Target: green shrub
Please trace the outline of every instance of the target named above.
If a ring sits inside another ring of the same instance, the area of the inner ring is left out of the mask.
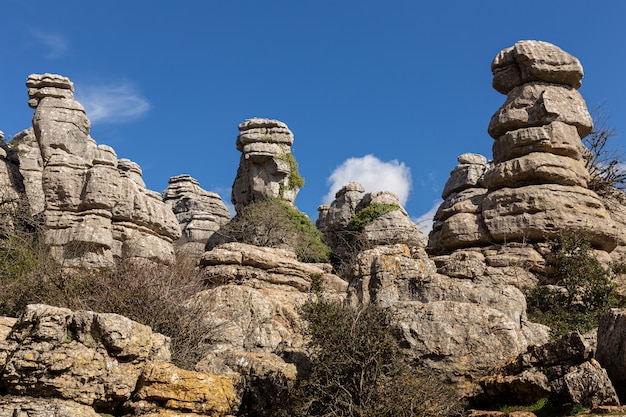
[[[388,311],[373,305],[354,309],[338,303],[319,298],[303,306],[302,315],[308,324],[306,332],[310,339],[307,347],[311,357],[311,370],[308,378],[301,380],[291,392],[284,409],[276,414],[283,416],[344,416],[349,417],[390,416],[444,416],[460,409],[451,390],[440,382],[420,374],[404,362],[402,352],[392,333],[391,317]]]
[[[389,212],[400,209],[400,207],[396,204],[372,203],[357,213],[349,224],[348,228],[352,231],[361,231],[368,225],[372,223],[381,216]]]
[[[290,174],[289,181],[288,185],[289,189],[302,188],[305,183],[304,179],[299,172],[299,166],[295,158],[292,153],[287,152],[281,156],[280,159],[289,163],[290,167]]]
[[[581,230],[563,230],[552,244],[552,248],[554,259],[553,272],[547,278],[545,283],[553,286],[540,285],[528,292],[527,297],[529,318],[534,321],[545,324],[552,328],[553,334],[557,336],[576,330],[583,333],[597,326],[599,318],[604,311],[619,304],[616,295],[616,286],[613,281],[614,271],[621,266],[616,265],[611,269],[604,268],[593,253],[588,232]]]
[[[287,247],[293,249],[298,259],[303,262],[327,262],[330,254],[330,249],[321,239],[322,234],[305,214],[290,206],[280,198],[271,198],[253,203],[243,208],[240,213],[218,231],[214,237],[207,242],[207,250],[218,244],[227,241],[233,241],[267,247]]]

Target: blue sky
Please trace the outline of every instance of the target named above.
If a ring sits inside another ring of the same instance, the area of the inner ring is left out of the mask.
[[[491,157],[492,140],[486,132],[489,119],[506,98],[491,88],[490,62],[499,51],[525,38],[551,42],[580,59],[586,72],[580,91],[591,109],[601,104],[610,124],[620,132],[626,131],[626,1],[437,1],[269,1],[208,0],[167,2],[137,0],[97,2],[80,0],[48,2],[39,0],[2,0],[0,11],[2,26],[0,49],[0,129],[10,136],[29,126],[33,111],[28,107],[25,83],[28,74],[49,72],[68,76],[75,84],[77,98],[87,109],[95,141],[112,146],[120,156],[140,163],[148,188],[162,192],[171,176],[188,173],[200,181],[201,186],[228,201],[240,154],[235,147],[238,123],[250,117],[275,118],[287,123],[296,138],[292,149],[306,183],[295,203],[315,221],[318,207],[342,182],[363,179],[369,192],[375,188],[395,190],[403,196],[408,213],[416,219],[435,205],[458,155],[469,151]]]

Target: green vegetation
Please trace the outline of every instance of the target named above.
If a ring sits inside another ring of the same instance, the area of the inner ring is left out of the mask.
[[[575,404],[553,404],[544,397],[533,404],[525,406],[502,406],[499,411],[508,414],[515,412],[526,412],[533,413],[538,417],[559,417],[574,416],[589,410]]]
[[[396,204],[372,203],[357,213],[351,221],[348,228],[352,231],[361,231],[368,225],[372,223],[381,216],[389,212],[400,209],[401,207]]]
[[[302,188],[305,183],[304,178],[300,175],[299,170],[299,166],[292,153],[287,152],[281,156],[280,159],[289,163],[290,167],[290,174],[288,186],[289,189]]]
[[[227,224],[218,231],[218,238],[227,241],[233,241],[267,247],[287,247],[293,249],[300,261],[305,262],[327,262],[330,254],[330,249],[321,239],[322,234],[305,214],[290,206],[280,198],[269,198],[247,206]]]
[[[306,379],[301,380],[291,392],[284,409],[276,415],[285,416],[339,416],[354,417],[395,416],[444,416],[458,412],[461,408],[451,390],[439,381],[422,375],[403,361],[403,355],[397,342],[392,334],[391,317],[387,310],[371,305],[355,309],[336,302],[320,298],[302,307],[303,318],[307,321],[308,349],[311,354],[310,373]]]
[[[556,240],[552,244],[552,248],[554,259],[553,271],[543,284],[528,292],[527,297],[529,318],[533,321],[545,324],[552,328],[554,337],[576,330],[583,333],[597,326],[600,317],[607,309],[617,306],[616,287],[612,279],[619,269],[623,269],[622,265],[614,265],[610,268],[603,267],[594,254],[590,242],[589,234],[583,230],[567,230],[561,232]]]
[[[18,317],[28,304],[39,303],[68,308],[75,310],[81,309],[120,314],[151,327],[155,331],[171,337],[172,362],[184,368],[191,369],[206,352],[214,329],[213,324],[200,318],[207,315],[208,307],[189,301],[191,297],[204,289],[204,282],[200,271],[190,262],[182,260],[173,265],[146,264],[138,265],[121,261],[116,268],[108,270],[69,270],[53,261],[46,250],[40,244],[39,231],[27,232],[18,228],[11,233],[4,233],[0,239],[0,315]],[[68,333],[66,342],[73,340],[74,335]]]

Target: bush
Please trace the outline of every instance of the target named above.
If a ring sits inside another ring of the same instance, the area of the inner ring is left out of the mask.
[[[593,111],[594,117],[594,126],[593,131],[582,140],[588,151],[585,156],[585,165],[591,177],[588,188],[603,196],[610,194],[613,189],[624,189],[626,185],[626,172],[623,152],[609,146],[612,139],[617,136],[615,129],[609,127],[607,119],[599,107]]]
[[[381,216],[389,212],[400,209],[400,207],[396,204],[372,203],[357,213],[350,222],[348,228],[352,231],[361,231],[368,225],[372,223]]]
[[[373,305],[355,309],[320,298],[305,305],[302,310],[303,317],[307,322],[308,350],[311,356],[311,371],[309,377],[300,381],[287,399],[285,409],[280,411],[277,415],[302,416],[345,416],[349,417],[390,416],[444,416],[460,410],[450,388],[435,380],[419,374],[405,363],[399,345],[393,336],[389,311]]]
[[[537,286],[527,294],[529,319],[545,324],[552,328],[554,335],[558,336],[576,330],[583,333],[597,326],[600,317],[604,311],[617,305],[616,286],[613,281],[614,271],[620,266],[616,265],[608,269],[604,268],[593,253],[588,232],[581,230],[566,230],[560,232],[558,238],[551,244],[554,258],[554,272],[548,276],[545,283],[552,286]]]
[[[46,251],[38,247],[36,240],[30,242],[13,236],[0,240],[0,315],[17,317],[28,304],[40,303],[77,310],[81,309],[121,314],[140,323],[148,325],[155,331],[171,337],[172,361],[180,367],[191,369],[207,353],[214,326],[201,318],[207,315],[207,308],[193,301],[193,296],[205,288],[200,271],[192,264],[183,260],[170,266],[151,264],[136,265],[126,262],[120,262],[115,270],[67,270],[51,260]]]
[[[207,243],[207,251],[220,243],[232,241],[267,247],[281,248],[286,247],[294,250],[298,259],[303,262],[327,262],[330,254],[330,249],[321,239],[322,234],[305,214],[295,209],[279,198],[270,198],[251,204],[243,208],[240,213],[218,231]]]

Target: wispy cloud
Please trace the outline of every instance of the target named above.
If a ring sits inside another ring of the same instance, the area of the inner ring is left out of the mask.
[[[76,98],[83,105],[92,124],[103,123],[109,123],[111,124],[122,123],[134,120],[142,116],[150,110],[150,104],[136,89],[131,83],[124,83],[104,85],[81,85],[76,88]]]
[[[33,36],[42,44],[45,49],[44,58],[51,60],[58,59],[66,53],[69,48],[69,44],[67,40],[62,36],[57,34],[41,32],[42,31],[34,31]]]
[[[436,213],[443,200],[436,200],[433,205],[431,209],[427,212],[417,217],[412,219],[414,223],[418,225],[418,226],[425,235],[429,234],[433,227],[433,220]]]
[[[349,182],[353,181],[361,183],[365,188],[366,192],[381,191],[391,191],[397,194],[402,205],[406,204],[412,185],[410,169],[404,163],[394,160],[385,162],[370,154],[362,157],[349,158],[336,168],[327,180],[330,186],[329,191],[323,199],[324,204],[329,204],[334,200],[336,192],[343,186]]]

